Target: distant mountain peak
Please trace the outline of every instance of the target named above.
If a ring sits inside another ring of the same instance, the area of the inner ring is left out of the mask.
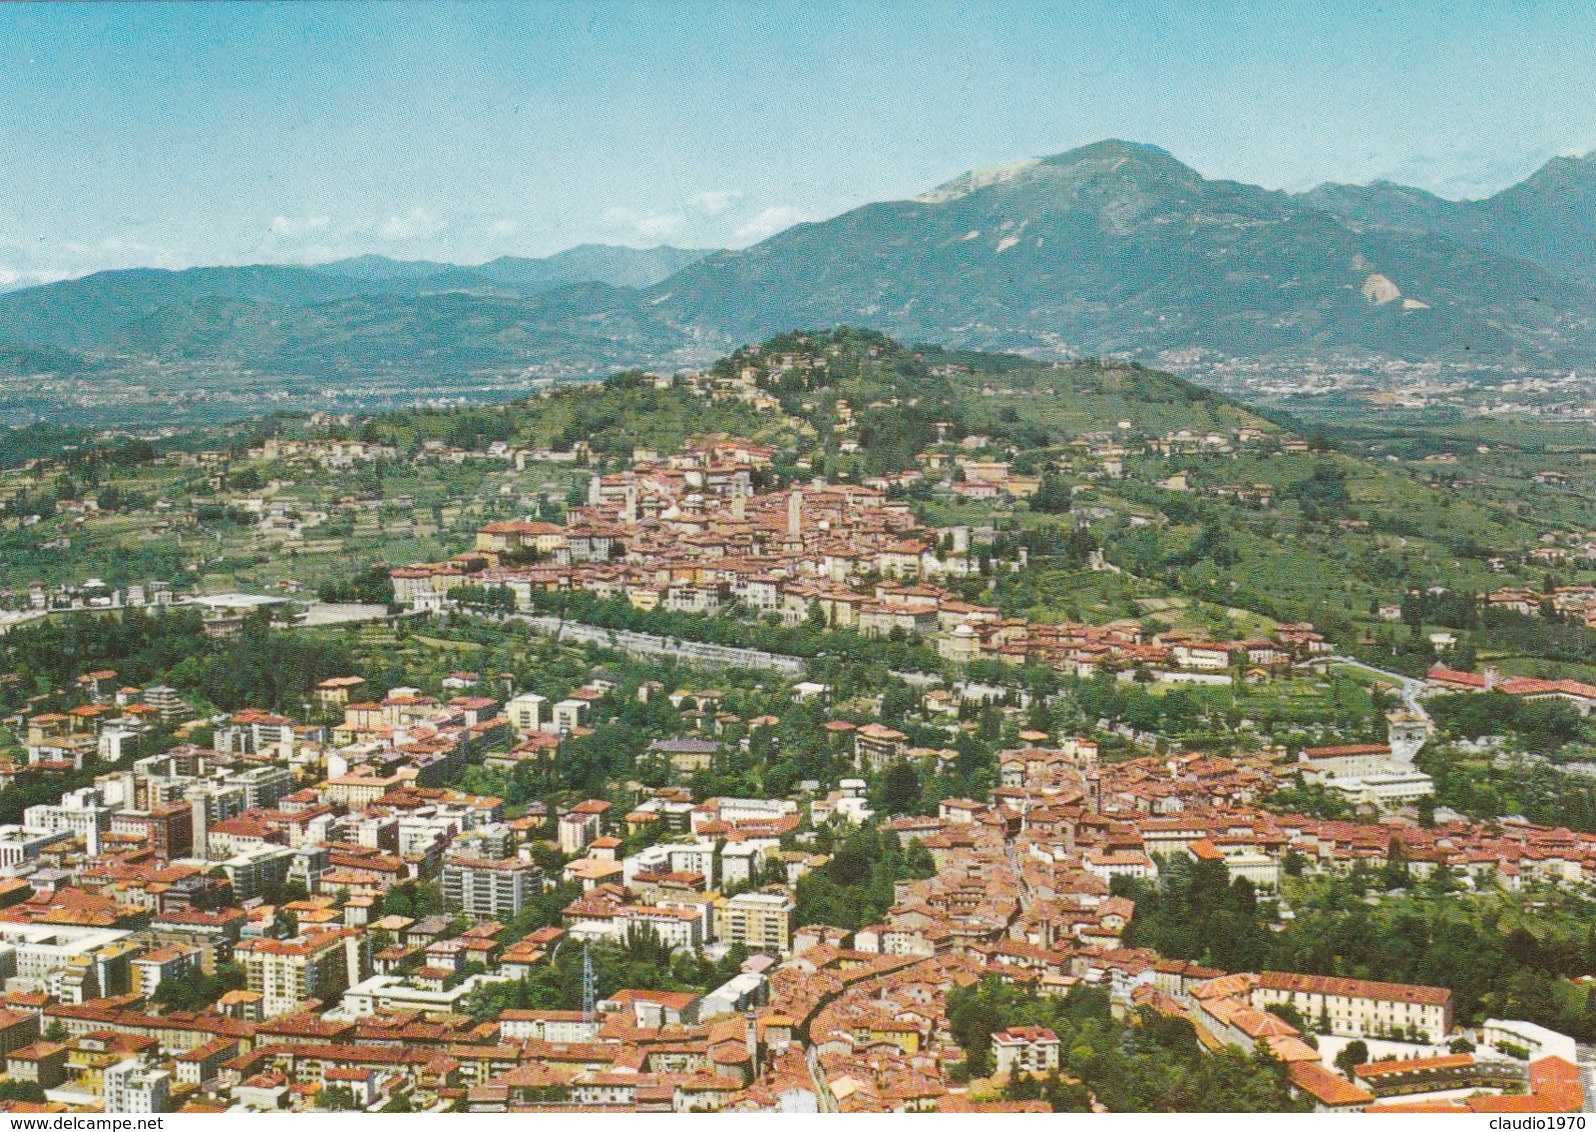
[[[1026,158],[1000,165],[967,172],[912,199],[920,203],[938,204],[962,198],[980,189],[1013,180],[1040,164],[1040,158]]]
[[[1042,164],[1059,168],[1107,168],[1114,171],[1122,170],[1128,166],[1186,179],[1202,180],[1201,175],[1177,159],[1167,150],[1153,144],[1128,141],[1121,139],[1106,139],[1042,159]]]
[[[1158,182],[1190,186],[1202,183],[1202,176],[1159,146],[1116,139],[1106,139],[1062,153],[1040,158],[1028,158],[965,173],[913,199],[917,203],[941,204],[959,200],[982,190],[1002,186],[1020,190],[1036,184],[1056,183],[1061,179],[1082,183],[1115,179],[1144,184]]]
[[[1552,157],[1525,180],[1503,190],[1497,196],[1508,196],[1516,192],[1535,191],[1565,191],[1575,186],[1587,192],[1596,179],[1596,151],[1581,156],[1561,155]]]
[[[1065,164],[1108,157],[1129,156],[1160,159],[1177,164],[1181,164],[1168,150],[1156,144],[1132,141],[1116,138],[1108,138],[1053,155],[1045,159],[1049,164]]]

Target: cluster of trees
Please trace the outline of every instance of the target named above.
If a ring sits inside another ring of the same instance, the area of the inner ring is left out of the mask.
[[[123,682],[136,685],[150,684],[195,651],[207,655],[213,647],[196,610],[153,610],[145,614],[127,610],[120,617],[83,613],[49,620],[18,628],[0,638],[0,669],[16,673],[21,678],[14,684],[0,685],[0,702],[10,710],[20,706],[20,699],[38,692],[69,689],[79,675],[103,667],[116,667]]]
[[[1253,884],[1243,877],[1232,882],[1222,861],[1195,861],[1185,854],[1175,854],[1163,864],[1157,886],[1129,878],[1114,878],[1115,890],[1137,901],[1137,910],[1125,937],[1128,946],[1149,946],[1170,957],[1205,961],[1227,971],[1257,970],[1267,965],[1272,942]]]
[[[1041,484],[1037,491],[1029,498],[1028,505],[1032,511],[1048,514],[1061,514],[1069,511],[1072,505],[1072,499],[1069,482],[1062,476],[1048,472],[1042,476]]]
[[[935,875],[935,866],[928,850],[916,840],[900,848],[896,834],[889,830],[868,825],[848,833],[840,842],[832,844],[830,830],[821,830],[820,851],[832,854],[828,864],[801,877],[796,887],[797,922],[801,924],[823,924],[853,929],[880,921],[894,901],[894,883],[901,879],[922,879]]]
[[[1456,1017],[1467,1024],[1491,1015],[1527,1019],[1588,1041],[1596,1037],[1596,997],[1569,980],[1596,972],[1596,930],[1590,926],[1596,903],[1584,896],[1562,891],[1545,892],[1530,925],[1520,905],[1499,894],[1464,894],[1442,869],[1415,884],[1399,849],[1380,872],[1358,868],[1349,876],[1302,880],[1293,891],[1294,919],[1280,924],[1272,901],[1260,901],[1243,880],[1227,883],[1223,864],[1170,858],[1156,885],[1117,879],[1116,890],[1137,900],[1137,912],[1127,933],[1128,944],[1154,947],[1168,957],[1194,960],[1232,971],[1269,969],[1449,987],[1453,992]],[[1366,897],[1379,890],[1387,894],[1373,904]]]
[[[246,980],[245,971],[235,964],[219,964],[214,974],[208,974],[198,965],[182,976],[164,979],[157,986],[153,996],[154,1001],[168,1010],[198,1012],[213,1004],[225,993],[245,987]]]
[[[1576,664],[1596,666],[1596,631],[1582,624],[1560,622],[1541,616],[1533,616],[1506,609],[1486,609],[1481,616],[1482,627],[1475,639],[1479,650],[1508,655],[1541,657]]]
[[[1351,499],[1346,484],[1346,471],[1340,465],[1326,461],[1316,463],[1310,477],[1289,485],[1286,494],[1297,500],[1305,518],[1315,520],[1344,513]]]
[[[410,882],[391,888],[383,895],[380,910],[382,915],[396,915],[413,919],[421,919],[443,912],[443,903],[441,890],[435,882]]]
[[[0,429],[0,468],[13,468],[42,457],[57,457],[68,447],[83,442],[87,435],[84,430],[41,421],[24,426]]]
[[[1433,593],[1433,587],[1411,589],[1405,594],[1401,603],[1402,621],[1415,629],[1426,624],[1439,625],[1461,630],[1476,629],[1480,623],[1479,602],[1473,594],[1448,588]]]
[[[1268,808],[1275,812],[1308,816],[1324,820],[1338,820],[1352,818],[1354,814],[1353,807],[1345,796],[1318,783],[1304,783],[1300,772],[1295,775],[1291,785],[1277,789],[1269,795],[1266,801]]]
[[[1511,759],[1499,764],[1494,758],[1472,760],[1442,746],[1422,751],[1415,762],[1433,778],[1437,802],[1476,819],[1489,820],[1511,814],[1520,815],[1537,824],[1565,827],[1583,832],[1596,832],[1596,784],[1587,778],[1566,773],[1539,758]]]
[[[394,600],[394,590],[388,567],[378,562],[345,581],[326,581],[319,587],[318,596],[325,602],[376,604],[391,604]]]
[[[217,640],[202,635],[193,652],[172,666],[165,675],[166,681],[183,691],[193,692],[225,711],[251,706],[297,714],[302,712],[316,685],[325,679],[355,671],[355,659],[346,644],[336,636],[301,630],[289,632],[272,629],[267,612],[261,610],[248,616],[235,637]]]
[[[450,592],[450,598],[460,605],[477,610],[501,613],[513,613],[516,609],[516,598],[514,592],[509,587],[501,585],[464,585],[453,588]]]
[[[37,1104],[43,1104],[47,1101],[44,1090],[37,1082],[8,1078],[0,1081],[0,1102],[19,1102]]]
[[[852,661],[883,664],[896,669],[938,670],[941,662],[932,648],[900,638],[873,639],[849,630],[829,630],[817,604],[806,623],[792,627],[734,617],[707,617],[658,609],[643,612],[624,599],[604,599],[585,592],[552,592],[535,588],[530,592],[534,612],[563,617],[604,628],[635,631],[679,639],[775,652],[811,658],[826,653],[848,656]]]
[[[1125,1022],[1112,1017],[1106,991],[1077,985],[1064,996],[1042,997],[989,976],[974,986],[949,990],[947,1008],[950,1030],[967,1058],[956,1075],[973,1079],[992,1071],[991,1039],[996,1031],[1021,1024],[1049,1027],[1060,1040],[1061,1070],[1042,1080],[1012,1077],[1003,1088],[1010,1099],[1045,1099],[1055,1111],[1090,1112],[1093,1098],[1114,1112],[1307,1112],[1307,1102],[1292,1098],[1284,1067],[1263,1048],[1251,1056],[1231,1046],[1210,1055],[1202,1047],[1190,1022],[1141,1009]]]
[[[471,992],[464,1001],[464,1012],[480,1022],[495,1021],[505,1009],[541,1009],[580,1010],[583,1004],[584,949],[591,960],[598,997],[602,999],[623,988],[650,990],[686,991],[701,995],[737,975],[748,954],[740,945],[732,947],[718,962],[684,951],[675,952],[651,930],[634,931],[624,943],[601,942],[588,948],[567,941],[557,945],[548,963],[538,965],[525,980],[484,984]]]
[[[1522,700],[1498,691],[1482,693],[1463,693],[1439,696],[1427,701],[1428,709],[1442,730],[1449,736],[1472,739],[1490,735],[1516,734],[1530,750],[1554,751],[1584,734],[1584,721],[1573,706],[1563,701],[1536,701]]]
[[[1089,720],[1106,719],[1126,722],[1139,730],[1164,732],[1179,735],[1211,722],[1226,721],[1232,726],[1241,716],[1235,711],[1233,693],[1227,688],[1199,688],[1178,687],[1156,696],[1134,681],[1128,686],[1118,682],[1110,672],[1096,673],[1091,680],[1076,682],[1073,688],[1077,702]]]

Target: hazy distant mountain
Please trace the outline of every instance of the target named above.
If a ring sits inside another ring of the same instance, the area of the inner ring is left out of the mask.
[[[597,282],[615,286],[648,287],[712,253],[710,249],[685,249],[664,245],[650,249],[641,249],[584,243],[542,259],[498,258],[476,269],[488,277],[502,281],[507,285],[536,283],[545,286],[567,283]]]
[[[867,205],[822,223],[800,225],[743,251],[718,253],[684,269],[651,291],[679,320],[745,340],[795,326],[865,324],[900,337],[974,347],[1064,347],[1087,353],[1202,347],[1228,355],[1300,353],[1336,347],[1412,358],[1453,355],[1558,357],[1591,349],[1592,293],[1555,278],[1535,263],[1418,223],[1368,225],[1334,214],[1316,201],[1233,182],[1208,180],[1154,147],[1109,140],[1061,155],[967,175],[914,200]],[[1421,193],[1409,211],[1425,212]],[[1392,204],[1381,215],[1402,215]]]
[[[1554,160],[1529,179],[1482,202],[1455,202],[1397,185],[1328,185],[1296,195],[1201,176],[1158,148],[1107,140],[1059,155],[966,174],[915,199],[866,205],[826,221],[798,225],[749,248],[718,252],[583,246],[540,260],[505,258],[469,267],[368,256],[320,266],[114,272],[0,295],[0,366],[100,366],[143,358],[225,364],[265,376],[381,373],[445,381],[460,373],[584,372],[600,365],[676,365],[790,328],[860,324],[912,341],[1057,353],[1152,355],[1197,347],[1221,357],[1303,357],[1333,350],[1403,358],[1464,358],[1555,365],[1596,363],[1596,161]]]
[[[1557,275],[1587,285],[1596,284],[1596,153],[1580,158],[1556,157],[1527,179],[1483,200],[1453,201],[1381,181],[1369,186],[1326,184],[1303,195],[1303,200],[1346,220],[1363,226],[1435,233],[1538,265]]]
[[[141,355],[167,362],[225,360],[259,372],[330,377],[342,374],[417,374],[431,379],[539,367],[574,373],[625,368],[639,358],[662,359],[684,344],[681,332],[665,324],[634,290],[589,283],[552,288],[531,296],[503,297],[444,291],[423,295],[366,295],[290,308],[275,303],[215,297],[164,308],[132,323],[101,345],[107,353]]]
[[[130,324],[155,312],[202,300],[247,300],[295,306],[359,294],[360,284],[308,268],[292,266],[204,267],[180,271],[141,269],[103,272],[0,295],[0,339],[66,348],[87,349],[98,346]]]
[[[472,268],[425,261],[399,261],[372,255],[312,267],[271,265],[196,268],[179,271],[148,269],[110,271],[0,295],[0,339],[74,349],[89,349],[107,344],[131,326],[160,312],[179,309],[188,304],[264,303],[296,307],[361,296],[408,296],[458,292],[504,297],[531,296],[563,285],[595,283],[636,288],[649,286],[708,252],[663,246],[648,250],[585,244],[542,259],[503,257]]]
[[[528,295],[555,286],[577,283],[602,283],[614,286],[646,287],[663,280],[676,271],[710,254],[710,250],[683,249],[665,245],[644,249],[585,243],[543,258],[501,257],[480,265],[464,266],[426,261],[397,261],[373,254],[322,265],[317,269],[328,274],[381,285],[393,290],[484,290]]]
[[[1299,201],[1327,212],[1357,227],[1369,226],[1389,228],[1409,232],[1453,233],[1461,230],[1458,220],[1463,203],[1439,197],[1426,191],[1386,181],[1377,181],[1367,185],[1326,183],[1298,196]]]

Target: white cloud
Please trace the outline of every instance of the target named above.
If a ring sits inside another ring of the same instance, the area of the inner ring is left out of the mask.
[[[61,243],[58,248],[66,255],[53,257],[61,265],[76,269],[81,265],[82,272],[140,267],[179,269],[191,265],[191,258],[163,247],[135,240],[107,237],[95,243],[67,241]]]
[[[379,223],[377,231],[379,238],[392,242],[401,242],[430,239],[440,235],[447,225],[441,216],[429,209],[417,207],[404,214],[391,215]]]
[[[268,227],[269,232],[276,236],[293,239],[326,229],[330,223],[330,218],[325,216],[291,217],[279,215],[273,218]]]
[[[721,215],[737,205],[744,195],[740,189],[707,191],[696,195],[689,202],[694,209],[707,216],[713,217]]]
[[[491,235],[498,237],[513,235],[518,231],[520,226],[518,221],[508,218],[501,218],[490,225],[488,230]]]
[[[789,206],[779,205],[765,208],[735,231],[734,235],[737,239],[752,242],[758,242],[787,228],[803,219],[801,213],[796,209]]]
[[[600,218],[600,223],[609,229],[624,233],[627,237],[640,240],[657,242],[669,239],[683,232],[687,224],[685,217],[677,213],[641,212],[630,208],[618,207],[606,210]]]
[[[14,290],[81,276],[103,270],[143,266],[178,267],[187,265],[185,259],[165,248],[140,242],[111,238],[98,241],[68,241],[52,242],[41,240],[12,241],[0,236],[0,290]]]

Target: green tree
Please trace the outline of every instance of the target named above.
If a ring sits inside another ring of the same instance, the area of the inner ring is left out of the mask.
[[[884,774],[882,792],[884,811],[889,814],[904,814],[914,812],[920,799],[921,785],[919,777],[913,765],[906,760],[899,759],[890,764]]]
[[[353,1092],[350,1088],[342,1086],[327,1086],[317,1096],[317,1106],[323,1110],[336,1112],[353,1110],[356,1106],[355,1098]]]
[[[1029,506],[1032,511],[1049,514],[1061,514],[1070,510],[1072,501],[1069,483],[1062,477],[1055,474],[1048,473],[1043,475],[1039,489],[1029,498]]]
[[[1334,1065],[1344,1073],[1349,1079],[1353,1078],[1355,1066],[1369,1062],[1369,1050],[1367,1044],[1361,1039],[1353,1039],[1340,1049],[1334,1057]]]

